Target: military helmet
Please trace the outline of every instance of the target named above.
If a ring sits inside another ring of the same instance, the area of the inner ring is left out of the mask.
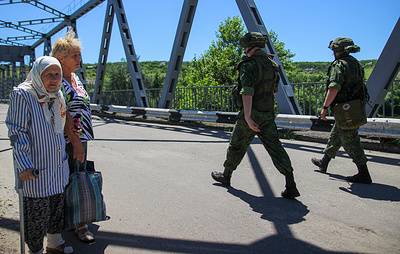
[[[350,38],[339,37],[332,41],[330,41],[328,48],[329,48],[334,51],[343,51],[347,53],[355,53],[360,51],[360,47],[354,44],[353,40]]]
[[[266,37],[261,34],[262,33],[256,32],[248,32],[242,38],[241,37],[239,42],[241,47],[246,48],[257,47],[264,48],[265,46],[266,41]]]

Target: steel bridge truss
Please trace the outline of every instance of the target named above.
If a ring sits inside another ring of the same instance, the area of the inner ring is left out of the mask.
[[[64,28],[71,26],[77,34],[76,20],[106,0],[90,0],[70,15],[66,14],[36,0],[8,0],[0,2],[0,5],[15,4],[29,4],[54,15],[54,17],[48,18],[19,21],[15,23],[0,20],[0,28],[11,28],[28,34],[28,35],[0,38],[0,43],[10,46],[0,46],[0,61],[11,61],[11,66],[15,66],[15,62],[21,62],[21,55],[30,55],[32,64],[35,57],[34,49],[44,43],[44,55],[49,55],[51,51],[51,37]],[[135,50],[122,0],[107,0],[103,29],[96,73],[96,78],[92,103],[102,103],[102,90],[113,24],[115,16],[117,21],[130,75],[135,98],[135,105],[139,107],[148,107],[148,100],[146,96],[142,75]],[[370,117],[375,115],[399,69],[400,49],[400,21],[398,21],[367,83],[368,89],[371,96],[367,110]],[[187,44],[195,14],[198,0],[184,0],[178,24],[165,78],[158,106],[160,108],[169,108],[173,99]],[[262,33],[267,39],[265,51],[274,56],[274,60],[279,64],[280,83],[277,98],[280,113],[301,115],[302,113],[294,96],[293,91],[277,53],[269,37],[268,32],[259,13],[254,0],[235,0],[248,31],[254,31]],[[45,34],[26,27],[46,23],[58,23],[55,27]],[[17,42],[20,40],[37,39],[30,47]],[[84,70],[81,60],[81,68],[78,72],[85,85]],[[8,67],[2,68],[5,74]]]
[[[375,117],[379,109],[381,104],[385,102],[385,97],[393,83],[393,82],[399,71],[400,67],[400,18],[399,18],[377,62],[375,67],[372,72],[367,82],[367,86],[370,97],[369,101],[366,106],[366,110],[368,117]]]
[[[4,38],[0,38],[0,43],[13,46],[12,51],[9,46],[0,45],[0,61],[5,62],[11,62],[12,70],[18,61],[23,68],[25,68],[24,57],[26,55],[30,56],[30,64],[35,60],[35,48],[42,44],[44,45],[43,50],[43,55],[49,55],[51,51],[51,38],[52,36],[66,27],[70,26],[74,28],[77,35],[76,20],[103,2],[105,0],[90,0],[70,15],[67,15],[58,10],[36,0],[10,0],[0,2],[0,5],[19,4],[29,4],[49,13],[55,16],[50,18],[27,20],[23,20],[16,23],[8,22],[0,20],[0,28],[10,28],[30,35],[16,36]],[[44,24],[47,23],[59,23],[47,33],[42,33],[26,27],[24,26]],[[3,67],[1,71],[5,73],[2,77],[13,79],[13,86],[16,80],[25,76],[21,74],[19,78],[14,77],[14,74],[8,75],[6,70],[11,69],[3,64]],[[36,39],[38,40],[30,46],[20,43],[17,41],[26,40],[31,40]],[[84,84],[86,84],[84,76],[84,72],[81,60],[81,69],[76,73],[81,77]],[[27,53],[27,48],[30,51]]]

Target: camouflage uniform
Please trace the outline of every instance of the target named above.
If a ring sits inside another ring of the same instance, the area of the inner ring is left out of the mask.
[[[269,89],[271,92],[260,91],[264,88],[258,85],[261,80],[257,80],[259,69],[254,58],[263,58],[275,65],[277,65],[269,59],[267,54],[260,50],[251,58],[245,57],[239,66],[239,81],[242,87],[240,91],[241,95],[253,95],[252,116],[253,120],[258,124],[261,132],[257,134],[249,128],[244,118],[243,108],[239,113],[239,118],[236,123],[233,131],[227,153],[226,159],[224,163],[224,168],[232,172],[236,169],[244,156],[250,143],[256,134],[258,135],[265,148],[271,157],[275,166],[282,174],[286,175],[293,171],[290,160],[280,141],[275,122],[274,101],[274,93],[275,88]],[[271,76],[263,79],[274,79],[274,71],[271,66],[269,70],[262,69],[263,73]]]
[[[239,113],[239,117],[235,125],[227,152],[226,159],[223,165],[225,169],[223,174],[219,172],[213,172],[211,177],[229,187],[232,173],[240,163],[246,153],[247,149],[257,133],[265,148],[271,157],[274,165],[286,178],[286,189],[281,195],[286,198],[293,198],[300,195],[294,182],[293,171],[290,160],[280,141],[275,122],[275,114],[274,109],[275,103],[274,94],[276,91],[279,78],[278,71],[278,65],[263,51],[259,49],[250,57],[244,56],[238,66],[239,76],[238,80],[240,95],[252,95],[252,105],[251,118],[256,122],[260,129],[259,133],[254,132],[248,125],[245,119],[243,108]],[[251,40],[255,37],[260,39],[261,43],[255,43],[254,47],[265,47],[265,37],[258,33],[248,33],[243,37]],[[248,46],[245,42],[244,48],[251,48],[253,45]]]
[[[363,99],[363,93],[360,93],[353,95],[347,92],[345,88],[351,85],[350,80],[358,80],[362,82],[358,84],[363,86],[364,72],[358,61],[353,57],[349,55],[336,60],[330,65],[328,76],[327,88],[334,88],[338,90],[338,93],[334,101],[331,105],[331,109],[337,103],[346,102],[356,98]],[[324,151],[324,153],[331,158],[335,157],[337,151],[343,146],[345,150],[353,160],[356,165],[366,164],[367,160],[360,142],[360,138],[358,134],[358,128],[349,130],[341,129],[335,124],[331,132],[327,147]],[[353,89],[354,87],[349,88]]]
[[[327,86],[327,90],[333,88],[339,91],[330,106],[331,110],[338,103],[343,103],[358,99],[364,101],[366,97],[366,88],[364,82],[364,71],[358,60],[349,54],[357,52],[361,49],[349,38],[340,38],[340,37],[329,43],[329,48],[336,52],[341,53],[336,56],[336,60],[331,64],[328,71]],[[346,129],[340,128],[336,122],[331,131],[327,146],[324,150],[324,157],[321,159],[312,158],[312,162],[319,167],[321,171],[325,173],[331,159],[335,157],[338,150],[342,145],[358,168],[359,173],[351,177],[347,177],[349,182],[372,183],[366,164],[368,162],[361,145],[360,138],[358,134],[358,128],[350,129]]]

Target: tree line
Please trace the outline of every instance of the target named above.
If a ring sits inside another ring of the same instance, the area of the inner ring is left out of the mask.
[[[221,23],[216,32],[216,39],[212,41],[208,49],[198,56],[195,56],[191,61],[183,62],[182,67],[177,85],[177,89],[182,88],[189,88],[196,89],[217,86],[227,86],[234,85],[237,81],[237,76],[236,65],[240,61],[243,51],[239,44],[239,38],[246,33],[245,27],[241,18],[236,16],[228,18]],[[295,84],[300,83],[318,83],[323,84],[326,79],[326,73],[330,62],[294,62],[293,58],[295,55],[291,50],[286,48],[284,42],[280,41],[277,34],[271,30],[269,35],[290,82]],[[123,58],[120,62],[112,63],[107,63],[103,87],[103,91],[107,91],[132,89],[129,72],[128,71],[126,62]],[[167,69],[168,61],[142,61],[140,65],[144,86],[148,89],[158,89],[162,87]],[[295,92],[298,101],[303,101],[308,105],[301,105],[306,108],[310,108],[310,103],[318,102],[322,102],[324,95],[323,85],[317,90],[310,91],[311,87]],[[400,87],[396,86],[394,91],[388,92],[388,100],[400,106]],[[369,77],[376,63],[376,60],[362,60],[361,63],[365,69],[366,79]],[[95,80],[96,65],[92,64],[85,64],[88,80]],[[318,109],[313,109],[311,113],[316,113]],[[395,110],[400,112],[400,108]]]

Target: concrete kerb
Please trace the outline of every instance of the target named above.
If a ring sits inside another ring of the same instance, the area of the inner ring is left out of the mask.
[[[185,110],[158,109],[154,108],[143,108],[116,106],[112,105],[108,106],[91,105],[94,115],[132,121],[148,121],[158,123],[177,125],[203,126],[217,128],[221,128],[225,130],[231,129],[239,113],[231,112]],[[326,144],[329,137],[329,132],[334,123],[334,119],[330,116],[327,121],[323,121],[314,116],[298,116],[279,114],[276,119],[276,123],[283,139],[291,139],[321,143]],[[362,136],[362,143],[365,149],[379,151],[394,153],[400,153],[400,146],[396,140],[400,135],[400,119],[385,119],[371,118],[366,125],[359,129]],[[382,132],[377,134],[377,131]]]

